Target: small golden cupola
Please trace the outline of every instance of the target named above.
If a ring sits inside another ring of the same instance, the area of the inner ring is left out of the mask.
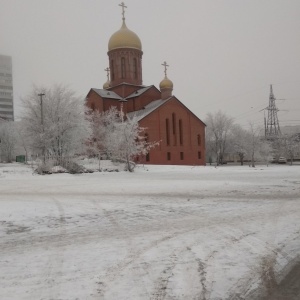
[[[109,73],[110,69],[107,67],[104,71],[108,72],[107,73],[107,80],[103,85],[103,89],[108,89],[110,86]]]
[[[159,86],[161,93],[161,98],[164,100],[172,96],[173,87],[173,83],[167,76],[167,68],[169,65],[165,62],[161,65],[163,65],[165,70],[164,69],[165,77],[160,83]]]

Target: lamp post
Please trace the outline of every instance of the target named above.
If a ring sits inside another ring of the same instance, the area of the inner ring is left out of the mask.
[[[41,114],[41,124],[43,128],[43,98],[42,97],[46,94],[43,93],[41,93],[37,95],[40,97]],[[43,130],[44,132],[44,129]]]
[[[42,93],[39,93],[38,95],[40,98],[41,115],[41,119],[42,131],[44,135],[44,128],[43,111],[43,96],[46,94]],[[45,165],[45,142],[44,140],[45,138],[43,134],[43,143],[42,150],[43,162]]]

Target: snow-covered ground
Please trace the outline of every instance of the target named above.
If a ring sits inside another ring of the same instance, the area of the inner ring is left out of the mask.
[[[255,168],[236,166],[213,167],[163,166],[138,167],[134,173],[122,172],[105,172],[79,175],[59,174],[42,176],[33,174],[30,167],[16,164],[10,165],[0,165],[0,300],[41,299],[46,300],[129,299],[250,299],[256,289],[261,286],[267,291],[272,283],[272,276],[278,281],[284,277],[299,258],[300,254],[300,166],[259,166]]]

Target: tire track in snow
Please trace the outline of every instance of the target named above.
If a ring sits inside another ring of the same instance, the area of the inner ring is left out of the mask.
[[[198,299],[205,300],[209,299],[212,287],[212,281],[210,287],[208,287],[207,276],[207,268],[210,261],[213,261],[215,256],[220,250],[215,249],[208,253],[205,259],[200,259],[192,249],[193,247],[198,245],[202,243],[203,240],[199,241],[198,240],[193,243],[186,244],[172,253],[170,256],[171,260],[167,265],[167,266],[161,273],[157,281],[155,290],[151,299],[155,300],[159,300],[164,299],[168,296],[168,286],[170,278],[173,276],[173,271],[177,264],[182,264],[182,260],[181,262],[180,259],[187,251],[192,255],[194,262],[197,266],[197,269],[199,277],[199,282],[201,291],[197,298]],[[232,239],[230,235],[224,246],[222,243],[222,251],[226,248],[231,247],[233,243],[235,243],[247,236],[248,235],[243,235],[238,238]],[[222,232],[218,227],[213,230],[215,234],[218,230],[221,234]],[[185,234],[192,231],[196,231],[199,229],[194,229],[180,234]],[[202,236],[197,238],[202,240]],[[216,227],[214,226],[208,226],[211,227]],[[171,296],[168,297],[172,298]]]
[[[167,294],[167,287],[170,279],[173,275],[173,270],[175,267],[180,255],[180,253],[176,254],[175,251],[170,255],[171,260],[172,261],[168,262],[167,266],[162,272],[160,276],[156,281],[154,292],[152,294],[152,298],[151,296],[150,300],[164,300]]]
[[[52,197],[52,201],[55,205],[58,211],[59,218],[58,219],[59,234],[58,235],[57,246],[54,253],[49,254],[47,263],[45,267],[45,271],[42,276],[42,280],[46,282],[46,287],[42,290],[40,295],[41,299],[57,299],[59,291],[56,288],[58,280],[59,282],[59,277],[63,274],[64,254],[65,248],[64,239],[66,235],[66,230],[65,225],[66,221],[64,208],[58,200]],[[51,241],[48,242],[51,243]]]
[[[100,279],[97,283],[98,286],[97,289],[98,296],[100,294],[101,298],[104,298],[104,294],[108,287],[109,283],[107,282],[112,281],[113,281],[116,276],[117,273],[118,275],[118,270],[120,270],[124,268],[131,263],[134,259],[134,255],[131,255],[117,265],[110,268],[108,270],[105,277],[110,279],[105,281],[104,281]],[[100,202],[95,200],[96,199],[92,199],[91,201],[94,206],[96,210],[98,210],[102,211],[104,216],[108,219],[113,228],[114,231],[117,231],[124,232],[124,230],[120,225],[116,218],[113,215],[113,213],[109,213],[108,209],[104,209]],[[130,236],[126,234],[126,231],[123,236],[128,238],[125,239],[128,248],[131,249],[132,247]]]
[[[277,206],[274,202],[273,212],[262,212],[261,215],[266,214],[268,221],[267,225],[272,228],[272,234],[268,236],[268,240],[259,239],[258,237],[252,236],[247,240],[243,240],[242,243],[247,246],[249,250],[252,249],[253,253],[261,253],[260,246],[266,250],[266,254],[261,257],[261,263],[256,269],[251,271],[246,278],[241,278],[238,283],[238,285],[230,289],[229,293],[230,295],[229,299],[245,299],[240,297],[246,297],[252,290],[254,285],[265,286],[266,290],[270,289],[270,284],[274,284],[275,277],[274,268],[277,259],[279,255],[286,260],[287,264],[289,264],[291,260],[291,256],[283,250],[286,242],[281,246],[275,245],[276,235],[278,231],[280,219],[284,214],[284,209],[291,209],[289,201],[280,201]],[[294,235],[294,232],[285,237],[285,241],[290,239],[290,237]],[[272,272],[272,277],[269,276],[268,272]],[[231,228],[233,232],[238,229]],[[262,274],[258,279],[257,274]]]
[[[171,235],[166,236],[161,239],[154,241],[148,246],[143,248],[138,251],[134,251],[117,265],[110,268],[105,275],[106,281],[100,279],[98,292],[104,299],[106,293],[113,283],[120,276],[122,271],[123,271],[131,265],[137,262],[138,260],[143,254],[162,243],[177,238],[190,232],[196,231],[197,232],[200,228],[192,229],[174,233]],[[167,296],[167,287],[170,279],[173,275],[172,273],[177,264],[180,263],[180,258],[183,253],[187,251],[191,251],[192,247],[202,243],[198,240],[193,243],[186,244],[172,253],[169,257],[171,257],[171,261],[169,261],[166,268],[161,273],[157,280],[155,290],[150,294],[152,295],[150,299],[156,300],[163,299]],[[201,286],[202,292],[199,299],[205,300],[209,298],[213,284],[212,282],[210,287],[207,287],[206,268],[211,260],[214,260],[215,255],[226,247],[230,247],[233,243],[237,243],[241,239],[245,238],[247,234],[243,234],[238,237],[232,237],[232,235],[228,235],[226,239],[226,243],[221,245],[222,249],[215,249],[208,254],[204,260],[200,260],[193,252],[195,264],[198,265],[199,281],[199,285]],[[214,229],[214,234],[218,231],[224,235],[224,232],[218,227]],[[217,226],[216,225],[206,226],[206,229]],[[202,237],[197,238],[202,240]]]
[[[113,266],[109,268],[106,272],[105,276],[105,280],[99,278],[100,281],[98,282],[100,286],[98,289],[98,293],[103,297],[104,297],[105,293],[111,286],[115,280],[119,277],[121,272],[126,269],[129,265],[133,264],[140,256],[149,250],[155,247],[159,244],[164,242],[172,238],[174,236],[172,235],[168,235],[153,241],[148,245],[144,247],[137,251],[133,250],[135,249],[130,249],[132,250],[130,255],[129,255],[124,259],[116,265]]]

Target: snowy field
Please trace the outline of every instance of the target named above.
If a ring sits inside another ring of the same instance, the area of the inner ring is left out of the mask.
[[[40,176],[33,174],[31,167],[15,164],[0,166],[0,300],[38,299],[42,300],[129,299],[214,299],[300,299],[296,298],[276,298],[283,291],[277,290],[283,283],[287,286],[294,284],[294,294],[297,289],[299,277],[286,281],[300,261],[300,166],[275,165],[252,168],[237,166],[212,167],[158,166],[138,167],[134,173],[120,172],[107,172],[77,175],[61,174]]]

